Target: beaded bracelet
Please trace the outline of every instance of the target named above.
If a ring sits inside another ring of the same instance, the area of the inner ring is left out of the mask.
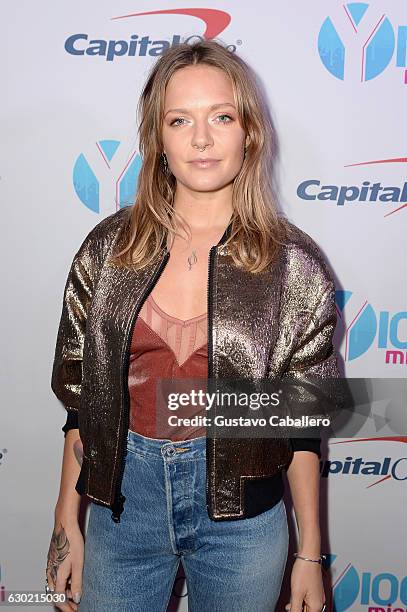
[[[326,559],[326,555],[319,555],[321,556],[317,559],[310,559],[306,557],[299,555],[300,554],[296,552],[292,554],[294,555],[294,557],[302,559],[308,561],[315,562],[320,564],[322,563],[322,559]]]

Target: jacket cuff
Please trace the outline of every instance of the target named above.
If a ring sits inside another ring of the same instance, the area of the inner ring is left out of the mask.
[[[74,410],[67,409],[67,417],[65,425],[61,428],[64,433],[64,437],[66,437],[67,432],[71,429],[77,429],[79,428],[78,421],[78,411]]]
[[[321,452],[320,448],[321,440],[320,438],[291,438],[292,447],[294,452],[300,450],[304,450],[313,452],[317,454],[320,459],[321,457]]]

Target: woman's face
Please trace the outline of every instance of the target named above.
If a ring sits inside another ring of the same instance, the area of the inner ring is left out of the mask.
[[[169,168],[177,180],[177,187],[181,184],[190,190],[206,192],[220,190],[232,182],[241,169],[244,156],[245,134],[240,123],[234,101],[232,84],[229,78],[221,69],[205,65],[184,67],[173,74],[167,86],[164,104],[163,137],[164,151],[167,157]],[[218,161],[205,167],[192,162],[198,158],[211,158]]]

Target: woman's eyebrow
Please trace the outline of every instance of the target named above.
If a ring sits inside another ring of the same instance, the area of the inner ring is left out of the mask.
[[[235,105],[229,102],[225,102],[223,103],[216,103],[209,107],[209,110],[212,110],[221,107],[227,106],[231,106],[235,109]],[[176,108],[174,109],[170,109],[165,112],[164,117],[170,112],[187,113],[189,112],[188,109],[182,108]]]

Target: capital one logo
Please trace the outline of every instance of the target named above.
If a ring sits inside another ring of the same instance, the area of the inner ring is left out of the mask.
[[[133,150],[128,155],[128,148],[116,140],[100,140],[89,147],[77,157],[73,170],[73,183],[74,189],[81,202],[89,209],[104,216],[124,206],[131,205],[134,201],[138,174],[141,167],[141,157]]]
[[[156,39],[155,35],[149,33],[142,35],[132,33],[124,39],[120,38],[106,39],[103,35],[94,37],[85,32],[71,34],[65,41],[64,46],[66,52],[73,56],[83,56],[87,58],[104,58],[108,63],[122,57],[133,58],[156,57],[163,54],[170,46],[177,45],[183,42],[189,43],[204,39],[211,39],[220,35],[227,27],[231,21],[231,16],[227,12],[217,9],[193,7],[195,8],[176,8],[133,13],[111,17],[112,22],[126,20],[131,24],[135,18],[146,16],[154,16],[179,15],[193,17],[193,29],[196,22],[198,28],[204,26],[203,34],[195,33],[186,37],[180,34],[171,33],[166,40]],[[238,45],[243,44],[239,38],[236,43],[227,45],[230,51],[235,52]]]
[[[330,16],[326,18],[321,27],[318,38],[318,51],[323,64],[328,71],[338,79],[356,82],[365,82],[375,78],[383,72],[390,63],[396,48],[396,67],[406,67],[407,44],[407,26],[398,26],[397,31],[397,38],[393,26],[388,18],[378,7],[370,7],[368,3],[355,2],[333,7]],[[404,79],[407,84],[407,70]]]
[[[407,364],[407,340],[402,339],[407,337],[407,311],[392,313],[386,310],[377,312],[366,300],[359,300],[352,291],[335,291],[337,308],[339,319],[343,321],[345,332],[345,361],[351,361],[360,357],[373,347],[386,350],[385,357],[385,362],[389,364]],[[348,316],[345,324],[344,317],[345,311]]]
[[[390,610],[387,606],[401,605],[407,607],[407,576],[401,578],[390,572],[383,572],[376,574],[369,572],[361,572],[351,563],[344,563],[342,567],[340,559],[335,554],[328,555],[324,565],[325,570],[331,569],[334,579],[332,608],[333,612],[344,612],[350,609],[358,611],[363,609],[379,612]]]

